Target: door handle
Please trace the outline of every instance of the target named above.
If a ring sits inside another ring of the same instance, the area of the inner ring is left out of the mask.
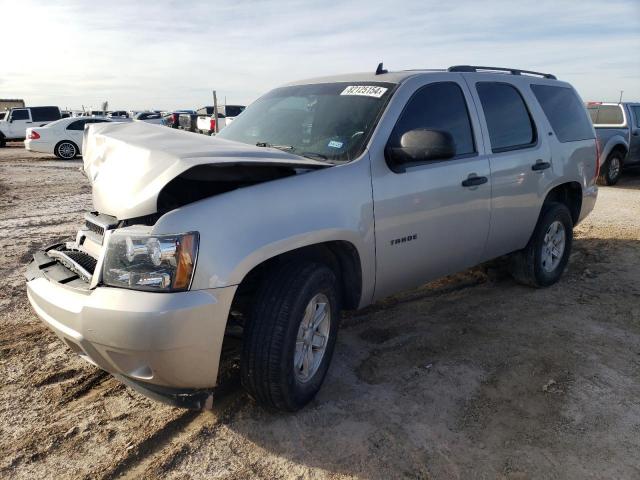
[[[34,122],[28,121],[24,122],[27,124],[31,124]]]
[[[466,179],[467,180],[462,181],[462,186],[465,187],[469,187],[478,186],[488,182],[488,178],[483,176],[471,176]]]
[[[541,171],[547,169],[551,167],[551,163],[538,160],[531,168],[534,171]]]

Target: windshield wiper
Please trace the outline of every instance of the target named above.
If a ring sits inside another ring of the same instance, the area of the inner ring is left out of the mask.
[[[319,153],[311,152],[302,152],[300,155],[305,157],[313,159],[314,158],[320,158],[324,160],[328,160],[328,157],[325,155]]]
[[[256,145],[257,147],[274,148],[285,151],[290,151],[295,150],[295,147],[294,147],[290,145],[280,145],[272,144],[265,142],[257,142]]]

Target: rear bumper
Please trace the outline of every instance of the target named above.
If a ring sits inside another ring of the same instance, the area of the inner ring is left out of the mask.
[[[167,389],[206,389],[216,385],[220,356],[228,314],[236,287],[232,287],[175,293],[153,293],[106,287],[99,287],[93,290],[83,290],[69,287],[41,276],[33,276],[33,263],[28,274],[27,292],[30,303],[43,322],[75,352],[88,361],[115,375],[121,375],[129,380]]]
[[[53,155],[54,145],[48,142],[42,142],[42,141],[26,139],[24,141],[25,149],[29,151],[41,153],[49,153]]]

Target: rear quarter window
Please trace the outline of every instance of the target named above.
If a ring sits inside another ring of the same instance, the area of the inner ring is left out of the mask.
[[[38,121],[52,121],[57,120],[61,118],[60,110],[56,107],[32,107],[31,110],[32,120],[37,122]]]
[[[572,88],[564,87],[532,84],[531,88],[551,125],[556,136],[560,142],[569,142],[590,139],[594,138],[593,130],[583,105]]]

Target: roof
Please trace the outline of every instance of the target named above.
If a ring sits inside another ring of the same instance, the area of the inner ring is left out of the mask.
[[[490,74],[507,75],[511,75],[512,79],[521,78],[535,78],[539,80],[556,80],[555,76],[550,74],[524,70],[500,67],[485,67],[465,65],[452,66],[447,69],[420,69],[389,72],[382,69],[382,64],[377,68],[385,73],[378,74],[374,71],[362,73],[355,73],[321,77],[314,78],[290,82],[285,86],[338,82],[383,82],[400,84],[407,79],[417,75],[452,72],[455,73],[476,74],[484,76]]]
[[[284,86],[337,82],[376,82],[399,83],[419,73],[433,72],[433,70],[417,70],[413,71],[404,71],[390,72],[376,75],[375,72],[365,72],[319,77],[294,81],[287,84]],[[442,72],[445,70],[437,70]]]

